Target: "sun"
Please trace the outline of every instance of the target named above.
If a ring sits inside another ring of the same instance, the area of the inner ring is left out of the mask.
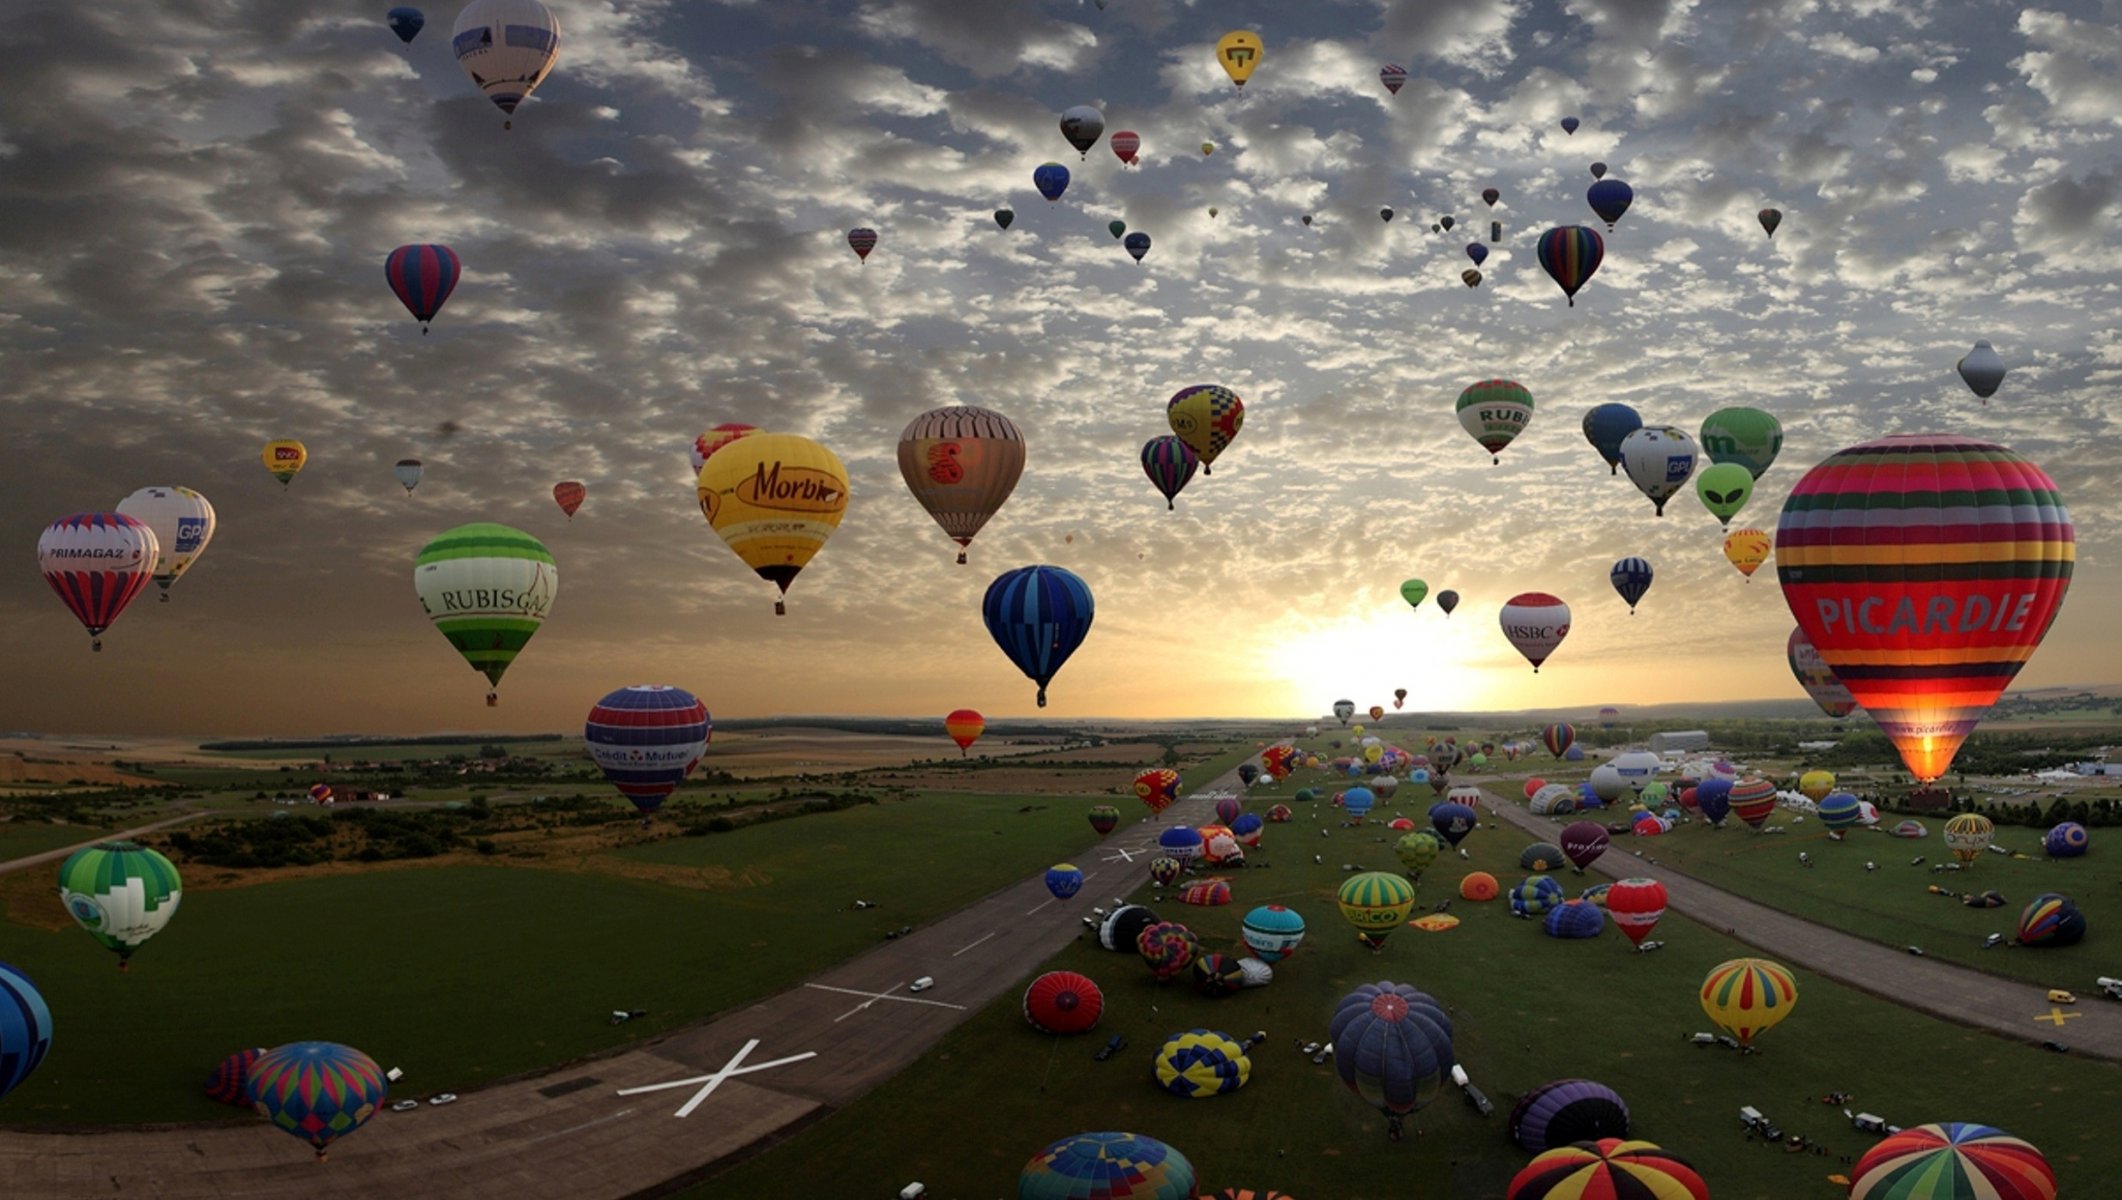
[[[1355,721],[1367,721],[1369,707],[1381,705],[1392,716],[1395,689],[1407,689],[1404,712],[1509,708],[1517,699],[1511,678],[1494,666],[1493,648],[1479,645],[1480,632],[1471,621],[1454,623],[1437,612],[1402,612],[1377,616],[1294,622],[1272,641],[1272,700],[1277,710],[1328,715],[1335,700],[1350,699],[1357,707]]]

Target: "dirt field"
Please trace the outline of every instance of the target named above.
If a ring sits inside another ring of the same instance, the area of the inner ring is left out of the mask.
[[[50,748],[40,747],[29,752],[0,748],[0,786],[17,785],[66,785],[76,781],[95,786],[155,786],[158,781],[118,771],[108,764],[109,751],[104,751],[99,755],[83,752],[56,751]]]

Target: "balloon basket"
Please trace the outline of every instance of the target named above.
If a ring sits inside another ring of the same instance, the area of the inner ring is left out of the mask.
[[[775,614],[778,616],[786,616],[785,602],[778,599],[775,603]]]

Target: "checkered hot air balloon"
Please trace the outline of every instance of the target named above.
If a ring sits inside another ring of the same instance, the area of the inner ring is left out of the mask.
[[[1177,799],[1177,792],[1181,784],[1181,777],[1178,772],[1168,768],[1152,768],[1140,772],[1133,781],[1134,793],[1149,809],[1152,814],[1160,813]]]
[[[1564,901],[1564,892],[1560,885],[1549,876],[1537,874],[1524,879],[1510,894],[1510,904],[1514,913],[1530,917],[1541,916]]]
[[[1198,455],[1204,475],[1212,475],[1212,464],[1237,436],[1244,422],[1244,403],[1233,390],[1217,385],[1193,385],[1177,391],[1166,404],[1168,421],[1174,433]]]
[[[1978,1124],[1954,1122],[1919,1126],[1889,1136],[1864,1153],[1850,1174],[1849,1200],[1944,1200],[1965,1197],[1981,1200],[2055,1200],[2059,1188],[2052,1168],[2037,1148],[1998,1129]]]

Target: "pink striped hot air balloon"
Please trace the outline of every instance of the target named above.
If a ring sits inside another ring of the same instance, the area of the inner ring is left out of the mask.
[[[1929,434],[1885,438],[1839,451],[1800,479],[1783,508],[1776,534],[1778,574],[1789,608],[1820,657],[1895,745],[1914,778],[1927,784],[1946,774],[1960,746],[2039,645],[2058,613],[2075,564],[2074,525],[2053,481],[2041,469],[2000,445],[1953,435]]]
[[[422,326],[423,335],[427,334],[429,324],[450,297],[461,276],[461,264],[455,252],[448,246],[437,244],[414,244],[401,246],[391,252],[386,261],[386,278],[394,293]]]

